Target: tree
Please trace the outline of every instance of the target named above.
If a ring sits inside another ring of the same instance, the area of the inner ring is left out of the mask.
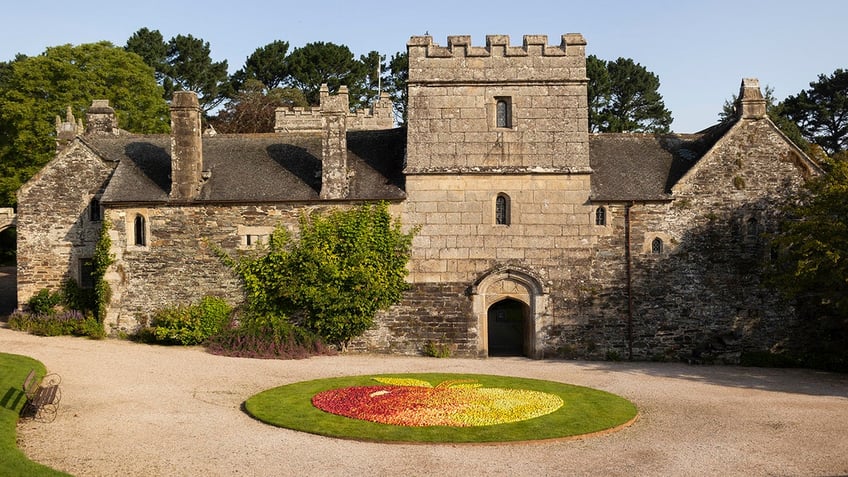
[[[133,132],[144,133],[157,133],[169,131],[168,106],[162,98],[162,91],[154,79],[153,70],[137,56],[106,42],[75,46],[67,45],[48,48],[40,55],[32,57],[18,57],[0,77],[0,188],[0,203],[6,206],[15,204],[15,191],[55,155],[55,117],[64,114],[68,106],[80,119],[94,99],[108,99],[115,110],[121,127]]]
[[[386,204],[360,206],[352,209],[337,209],[323,215],[304,216],[301,220],[299,238],[293,243],[284,227],[272,234],[267,255],[244,257],[237,261],[224,257],[242,279],[251,313],[261,315],[284,316],[292,324],[316,333],[328,342],[336,344],[343,350],[351,339],[362,334],[370,327],[377,312],[399,302],[408,286],[405,279],[411,247],[412,233],[404,233],[399,222],[392,218]]]
[[[604,62],[591,54],[587,59],[587,74],[589,78],[588,93],[590,123],[589,128],[591,132],[642,132],[661,133],[668,132],[672,119],[671,113],[666,109],[659,91],[660,79],[644,67],[631,59],[619,58],[615,61]]]
[[[264,84],[257,79],[248,79],[240,91],[234,97],[225,104],[223,109],[215,116],[208,119],[210,123],[219,133],[262,133],[274,131],[276,108],[281,107],[307,106],[306,98],[300,90],[293,88],[274,88],[266,91]]]
[[[159,31],[142,28],[132,35],[124,48],[128,51],[137,54],[151,67],[155,70],[155,77],[164,90],[163,97],[169,101],[176,90],[187,90],[196,92],[201,105],[207,112],[220,104],[228,93],[228,84],[227,61],[213,62],[210,56],[211,52],[209,43],[189,35],[178,35],[166,42]]]
[[[211,110],[223,101],[223,95],[228,77],[226,60],[219,62],[213,62],[210,56],[211,51],[209,43],[189,35],[177,35],[168,42],[167,59],[168,66],[166,70],[165,89],[172,91],[184,90],[197,92],[201,107],[206,111]]]
[[[232,75],[230,79],[232,94],[240,91],[247,80],[254,79],[260,81],[268,91],[278,87],[286,82],[289,76],[287,55],[289,47],[289,42],[277,40],[262,47],[258,48],[246,59],[244,67]]]
[[[163,84],[168,67],[167,60],[167,54],[168,46],[159,30],[150,30],[147,28],[141,28],[129,38],[124,48],[125,50],[139,55],[145,63],[154,69],[156,78],[159,84]],[[169,95],[166,99],[170,99]]]
[[[379,97],[382,87],[382,73],[385,69],[385,56],[376,51],[372,51],[365,55],[360,55],[360,61],[363,66],[364,75],[362,83],[362,95],[358,100],[357,107],[367,107],[373,105]]]
[[[805,363],[848,369],[848,157],[843,153],[834,159],[823,159],[828,172],[809,183],[807,188],[794,203],[786,208],[786,216],[772,242],[776,251],[773,267],[772,282],[789,297],[795,299],[801,314],[805,320],[803,332],[809,336],[806,343],[807,353],[822,356],[829,363]]]
[[[289,56],[290,85],[301,89],[306,96],[309,103],[314,105],[319,103],[319,91],[321,84],[326,83],[331,93],[336,93],[341,85],[348,86],[352,106],[358,105],[359,100],[364,94],[364,84],[367,73],[362,62],[357,60],[347,46],[321,42],[314,42],[294,50]]]
[[[384,76],[383,85],[383,89],[389,93],[394,106],[395,117],[397,124],[405,124],[407,117],[408,93],[407,87],[409,74],[408,57],[408,52],[400,52],[393,55],[389,63],[389,70]]]
[[[838,69],[830,76],[820,74],[817,81],[810,83],[810,88],[802,91],[798,94],[787,98],[784,102],[783,115],[796,123],[805,139],[820,146],[830,155],[848,149],[848,70]]]

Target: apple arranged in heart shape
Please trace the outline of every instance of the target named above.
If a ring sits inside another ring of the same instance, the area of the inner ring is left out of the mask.
[[[426,381],[402,378],[373,378],[382,385],[366,386],[354,386],[327,390],[313,395],[312,404],[323,411],[351,418],[402,426],[447,426],[458,427],[481,426],[517,422],[545,415],[555,411],[564,405],[563,401],[558,395],[525,389],[485,388],[478,383],[467,381],[445,381],[434,387]]]

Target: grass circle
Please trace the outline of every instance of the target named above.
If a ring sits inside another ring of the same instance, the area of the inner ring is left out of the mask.
[[[246,413],[267,424],[330,437],[383,442],[466,443],[486,443],[557,439],[596,433],[620,427],[634,420],[637,414],[636,406],[624,398],[607,392],[585,387],[549,381],[515,377],[472,374],[426,373],[385,374],[330,378],[294,383],[267,390],[250,397],[244,404]],[[418,427],[384,424],[341,416],[320,410],[312,404],[313,395],[332,389],[373,385],[375,377],[398,379],[406,378],[426,381],[434,385],[451,380],[472,380],[487,388],[521,389],[553,394],[561,398],[565,404],[552,413],[526,420],[502,424],[468,427],[436,426]]]

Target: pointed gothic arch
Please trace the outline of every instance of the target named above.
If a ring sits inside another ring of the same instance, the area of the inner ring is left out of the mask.
[[[539,277],[531,272],[514,268],[499,268],[485,273],[471,286],[472,308],[477,319],[478,339],[478,352],[487,357],[492,351],[499,352],[490,348],[490,330],[490,319],[498,319],[490,314],[490,310],[504,308],[508,314],[514,314],[520,309],[522,313],[520,326],[510,325],[521,334],[520,339],[522,355],[536,359],[542,358],[543,352],[539,337],[541,330],[549,323],[548,306],[548,293]],[[503,340],[496,344],[502,347],[507,346]],[[497,335],[496,340],[508,339]],[[495,332],[503,333],[506,327]],[[505,317],[510,321],[514,318]]]

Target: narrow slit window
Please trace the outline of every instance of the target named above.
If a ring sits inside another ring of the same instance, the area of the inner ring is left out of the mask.
[[[606,224],[606,209],[603,207],[599,207],[596,209],[595,218],[595,224],[601,226],[607,225]]]
[[[662,254],[664,249],[664,244],[662,239],[658,238],[654,238],[651,244],[651,250],[653,254]]]
[[[496,98],[496,128],[512,128],[512,120],[511,101],[507,98]]]
[[[500,194],[496,197],[495,204],[495,223],[498,225],[509,225],[510,221],[510,205],[508,196],[505,194]]]
[[[137,246],[146,246],[147,242],[146,235],[146,221],[143,215],[139,214],[135,216],[134,225],[134,244]]]
[[[90,202],[89,209],[89,218],[91,222],[97,222],[102,220],[102,211],[100,202],[97,198],[93,198]]]

